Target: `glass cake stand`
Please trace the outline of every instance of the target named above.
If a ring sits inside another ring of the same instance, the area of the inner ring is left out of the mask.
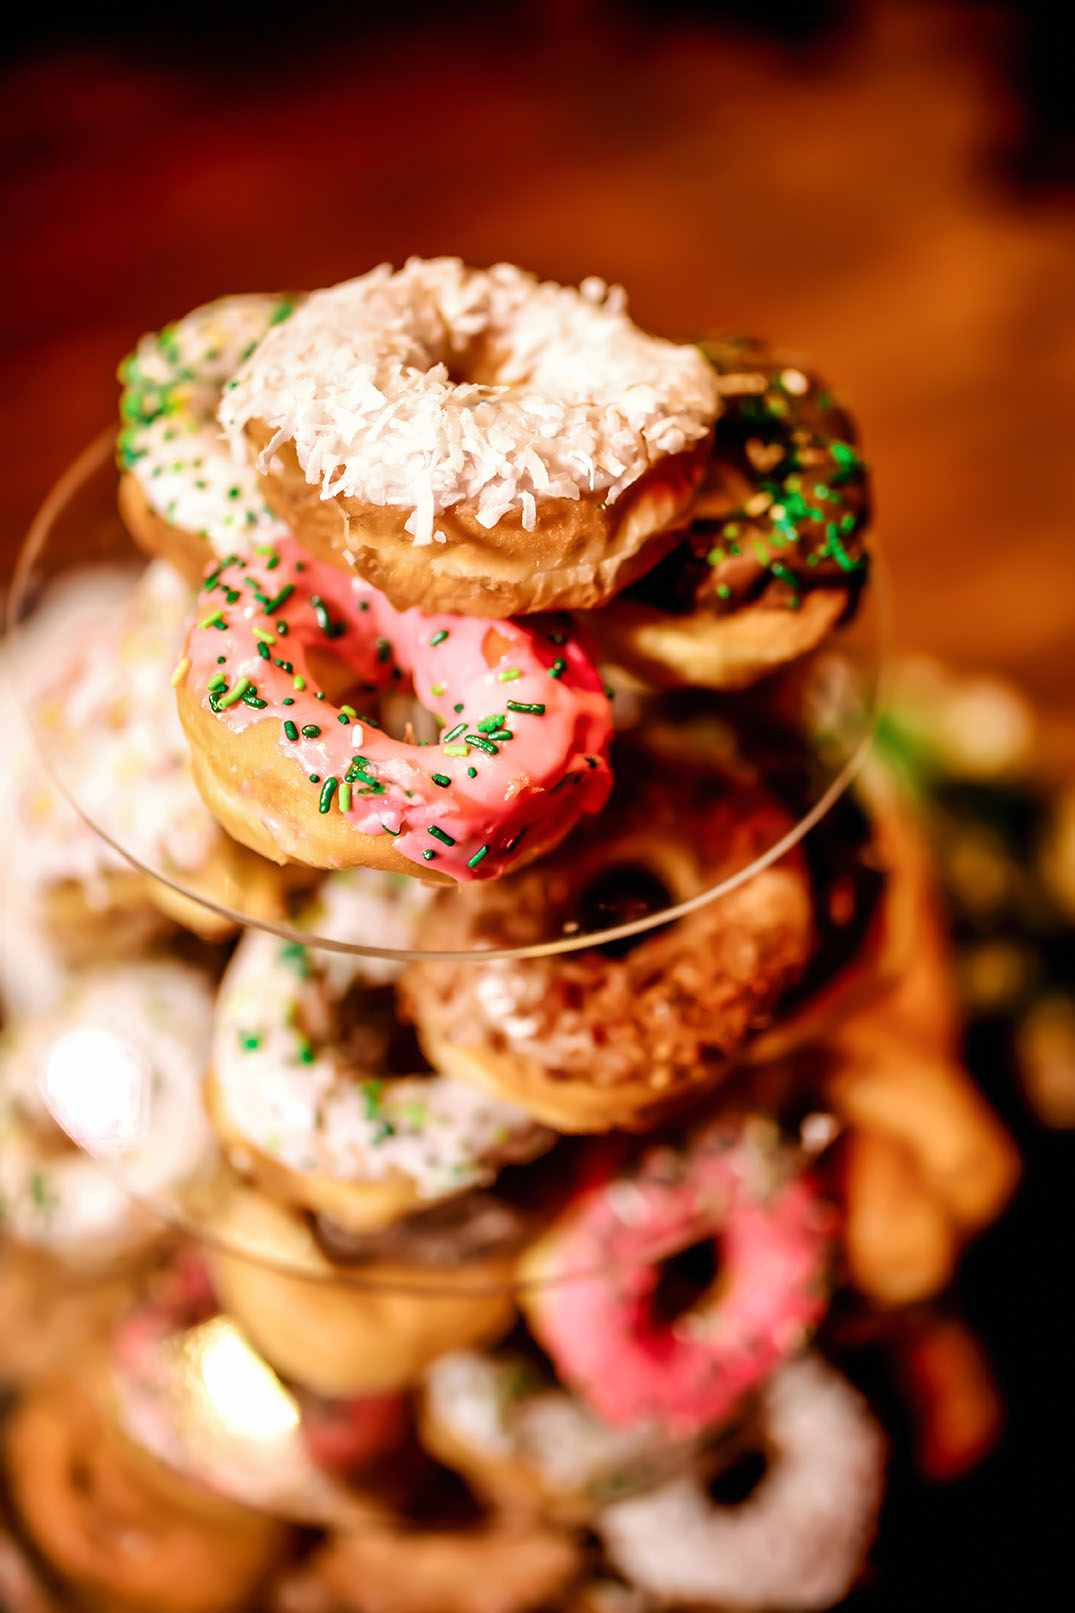
[[[313,918],[266,916],[258,880],[232,879],[223,894],[132,846],[119,818],[119,797],[90,809],[80,798],[64,745],[37,724],[33,736],[48,774],[78,812],[127,864],[167,886],[179,900],[201,905],[224,922],[270,928],[286,940],[373,957],[407,960],[456,959],[469,950],[487,959],[544,956],[624,941],[682,916],[735,889],[797,845],[847,789],[866,757],[880,708],[887,612],[881,568],[875,557],[873,577],[851,622],[837,631],[819,651],[757,691],[653,696],[613,670],[614,709],[620,744],[632,746],[656,732],[668,753],[743,772],[784,799],[788,817],[749,861],[723,869],[720,879],[678,896],[651,879],[626,891],[584,890],[567,910],[558,909],[546,932],[524,944],[498,946],[484,937],[447,949],[400,948],[336,934]],[[16,566],[8,606],[8,626],[15,633],[30,622],[51,587],[88,565],[130,567],[132,576],[146,564],[115,512],[114,434],[105,433],[86,449],[59,480],[34,521]],[[33,679],[21,673],[17,639],[13,674],[24,710],[33,712]]]

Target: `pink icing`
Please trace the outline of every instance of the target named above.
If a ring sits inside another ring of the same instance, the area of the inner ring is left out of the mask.
[[[372,586],[311,558],[289,537],[249,561],[234,556],[211,573],[200,596],[198,621],[188,634],[186,672],[224,727],[237,734],[257,723],[272,722],[279,731],[281,767],[298,774],[319,805],[327,797],[327,811],[342,812],[359,832],[391,835],[404,857],[460,881],[497,876],[516,860],[556,843],[583,812],[599,811],[612,784],[607,754],[613,724],[598,668],[575,636],[548,617],[516,622],[397,610]],[[440,744],[418,745],[392,738],[371,724],[377,691],[404,687],[410,682],[421,705],[442,721]],[[310,650],[337,657],[366,690],[348,713],[324,697],[307,661]],[[245,677],[247,698],[219,708]],[[290,721],[299,737],[289,740],[284,723]],[[490,730],[489,718],[500,715],[504,723]],[[542,706],[540,714],[510,707]],[[511,734],[493,741],[491,731]]]
[[[722,1419],[805,1339],[825,1311],[824,1281],[831,1217],[809,1178],[787,1176],[776,1156],[766,1163],[734,1133],[713,1127],[682,1153],[662,1148],[646,1155],[636,1172],[615,1177],[575,1202],[555,1231],[552,1257],[542,1271],[549,1284],[537,1289],[530,1306],[534,1330],[564,1377],[608,1423],[621,1426],[651,1423],[671,1437],[689,1436]],[[720,1266],[715,1296],[668,1324],[654,1306],[662,1261],[708,1238],[719,1239]]]

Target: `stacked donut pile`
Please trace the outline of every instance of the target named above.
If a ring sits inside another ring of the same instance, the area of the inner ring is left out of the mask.
[[[895,1318],[945,1285],[964,1241],[1004,1203],[1016,1171],[1008,1139],[959,1067],[947,961],[924,854],[898,795],[879,775],[797,849],[766,859],[795,824],[795,798],[712,733],[774,718],[786,679],[853,610],[867,578],[868,481],[848,414],[815,376],[753,342],[672,344],[638,330],[616,288],[544,284],[506,264],[482,272],[445,259],[409,262],[303,298],[231,296],[142,341],[123,367],[120,510],[151,563],[138,581],[52,603],[22,653],[41,664],[38,722],[62,743],[88,816],[102,792],[126,792],[135,855],[196,894],[311,936],[310,944],[249,928],[230,951],[228,923],[104,852],[28,758],[3,806],[29,850],[5,875],[11,911],[0,959],[9,1026],[1,1063],[0,1202],[11,1246],[0,1275],[15,1321],[0,1369],[23,1393],[6,1427],[7,1470],[17,1519],[66,1584],[115,1608],[228,1613],[262,1597],[281,1613],[526,1613],[526,1609],[826,1608],[861,1572],[882,1494],[885,1442],[863,1399],[834,1365],[852,1296],[898,1352],[910,1336]],[[79,1287],[83,1370],[70,1374],[70,1336],[39,1324]],[[207,1233],[202,1255],[160,1225],[138,1198]],[[639,933],[631,921],[676,903],[683,916]],[[434,954],[406,965],[375,952]]]

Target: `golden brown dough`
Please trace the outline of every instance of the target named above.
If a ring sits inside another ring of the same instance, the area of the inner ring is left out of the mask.
[[[29,1536],[61,1575],[85,1593],[103,1598],[110,1607],[138,1613],[231,1613],[245,1605],[286,1550],[290,1537],[287,1527],[268,1517],[209,1495],[160,1470],[148,1463],[134,1463],[112,1439],[91,1395],[71,1381],[62,1381],[39,1387],[20,1403],[6,1426],[6,1462],[13,1503]]]

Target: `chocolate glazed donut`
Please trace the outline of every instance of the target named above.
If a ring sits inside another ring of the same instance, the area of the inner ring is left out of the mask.
[[[423,1047],[439,1070],[499,1093],[563,1132],[594,1132],[616,1127],[643,1128],[714,1084],[751,1034],[770,1020],[780,997],[805,969],[815,942],[812,902],[803,857],[798,850],[677,921],[637,936],[552,957],[412,965],[400,984],[404,1010],[415,1020]],[[598,931],[701,894],[772,846],[791,824],[785,809],[756,786],[725,773],[625,750],[617,757],[614,800],[597,827],[576,832],[560,852],[535,867],[484,886],[465,887],[432,907],[424,937],[429,947],[524,947],[583,930]]]
[[[606,653],[654,682],[736,688],[813,649],[854,607],[870,569],[862,538],[870,515],[869,481],[852,418],[818,377],[757,341],[727,336],[699,344],[718,376],[722,404],[710,466],[682,541],[604,611],[589,619]]]

